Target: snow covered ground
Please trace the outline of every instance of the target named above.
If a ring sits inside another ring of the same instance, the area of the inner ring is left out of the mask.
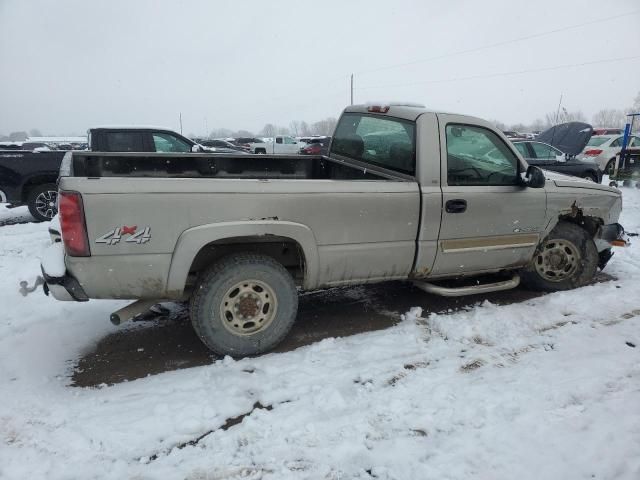
[[[0,478],[267,479],[307,478],[456,479],[640,479],[640,240],[616,253],[606,271],[618,279],[569,292],[548,295],[518,304],[498,306],[486,302],[472,309],[422,318],[419,306],[407,305],[405,319],[394,328],[342,338],[328,339],[293,351],[237,361],[227,358],[207,366],[169,372],[129,382],[97,388],[68,387],[73,363],[102,337],[116,329],[105,319],[124,302],[94,301],[82,304],[58,302],[39,293],[23,298],[17,290],[19,280],[33,280],[39,269],[39,255],[48,240],[45,223],[0,226]],[[640,232],[640,191],[625,188],[622,223],[630,232]],[[0,220],[14,214],[0,206]]]

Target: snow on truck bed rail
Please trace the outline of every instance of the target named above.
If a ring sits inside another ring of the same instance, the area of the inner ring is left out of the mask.
[[[618,279],[567,292],[549,294],[517,304],[500,306],[484,301],[475,307],[455,312],[425,315],[420,305],[406,305],[404,319],[393,328],[341,338],[330,338],[296,350],[235,361],[227,357],[206,366],[174,371],[101,388],[69,387],[69,375],[77,359],[105,335],[118,330],[107,321],[109,313],[128,302],[109,301],[59,302],[37,293],[21,298],[17,288],[19,280],[32,280],[39,271],[40,254],[49,243],[46,223],[0,226],[0,471],[0,478],[110,478],[205,479],[371,478],[390,479],[448,478],[588,479],[593,478],[640,479],[640,241],[633,238],[631,248],[618,250],[605,271]],[[640,232],[640,191],[625,188],[622,223],[629,232]]]

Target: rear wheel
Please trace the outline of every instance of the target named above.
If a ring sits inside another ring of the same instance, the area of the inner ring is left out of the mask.
[[[27,205],[32,216],[39,221],[50,221],[57,213],[57,202],[58,190],[56,185],[51,183],[35,186],[29,193],[27,200]]]
[[[615,159],[612,159],[606,164],[605,169],[605,174],[609,175],[610,176],[614,173],[615,165]]]
[[[548,291],[568,290],[586,285],[592,280],[597,270],[599,258],[595,244],[588,232],[576,225],[561,221],[552,231],[534,257],[529,267],[522,274],[523,284],[534,289]]]
[[[256,149],[255,152],[257,154],[266,154],[266,150],[264,149]]]
[[[273,348],[284,339],[296,319],[298,302],[297,291],[292,277],[282,265],[270,257],[256,254],[238,254],[224,258],[202,274],[191,299],[191,318],[194,329],[206,346],[218,354],[239,357],[262,353]]]
[[[598,183],[598,178],[596,174],[592,172],[586,172],[583,176],[584,179],[597,183]]]

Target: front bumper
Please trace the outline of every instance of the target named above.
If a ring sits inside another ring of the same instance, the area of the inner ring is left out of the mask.
[[[613,246],[622,247],[630,246],[630,243],[623,227],[618,222],[601,226],[595,238],[596,244],[597,246],[606,245],[605,249]],[[602,249],[598,248],[599,252]]]
[[[612,247],[625,247],[631,245],[623,227],[617,223],[612,223],[614,224],[603,225],[599,230],[594,239],[599,255],[598,267],[602,270],[607,264],[613,255]]]
[[[47,296],[50,292],[55,299],[62,301],[88,301],[89,298],[80,284],[66,269],[64,262],[64,250],[62,242],[58,241],[53,243],[45,250],[41,264],[41,269],[44,281],[44,291]]]

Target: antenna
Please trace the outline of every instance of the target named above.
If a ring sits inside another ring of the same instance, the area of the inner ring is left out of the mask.
[[[180,131],[181,136],[183,133],[182,120],[182,116],[180,111],[179,115]]]
[[[559,116],[561,105],[563,94],[561,93],[559,102],[558,106],[555,120],[555,124],[557,124],[559,119]]]

